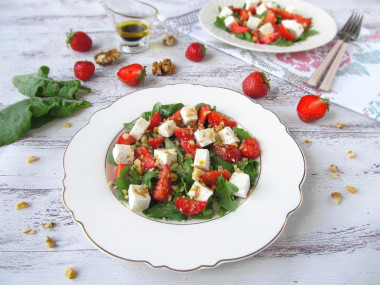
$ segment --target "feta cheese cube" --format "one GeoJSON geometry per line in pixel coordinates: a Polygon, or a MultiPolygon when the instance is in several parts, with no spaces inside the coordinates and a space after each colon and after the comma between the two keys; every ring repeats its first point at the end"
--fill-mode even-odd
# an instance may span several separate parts
{"type": "Polygon", "coordinates": [[[260,5],[256,8],[256,14],[259,15],[260,15],[267,11],[267,8],[265,4],[264,3],[260,5]]]}
{"type": "Polygon", "coordinates": [[[128,200],[129,204],[131,210],[136,211],[142,211],[148,208],[151,200],[148,189],[146,185],[136,185],[130,184],[128,191],[128,196],[129,196],[128,200]]]}
{"type": "Polygon", "coordinates": [[[228,7],[224,7],[219,14],[219,17],[227,17],[233,14],[233,11],[228,7]]]}
{"type": "Polygon", "coordinates": [[[178,162],[177,161],[177,151],[174,149],[155,149],[154,152],[154,157],[157,161],[158,160],[160,165],[163,166],[166,164],[167,164],[170,166],[174,163],[178,162]]]}
{"type": "Polygon", "coordinates": [[[198,144],[202,147],[204,147],[215,142],[216,140],[216,136],[215,132],[213,128],[209,128],[201,130],[199,128],[194,134],[196,140],[198,144]]]}
{"type": "Polygon", "coordinates": [[[210,166],[210,161],[209,150],[207,149],[197,149],[196,152],[194,160],[194,167],[201,169],[205,171],[208,171],[210,166]]]}
{"type": "Polygon", "coordinates": [[[194,200],[199,201],[207,201],[212,194],[213,196],[213,191],[210,189],[202,185],[198,182],[194,182],[194,183],[188,193],[189,197],[194,200]]]}
{"type": "Polygon", "coordinates": [[[284,26],[286,28],[297,38],[303,33],[304,29],[301,23],[300,25],[296,20],[283,20],[282,23],[284,26]]]}
{"type": "Polygon", "coordinates": [[[261,1],[259,0],[247,0],[246,3],[246,7],[245,7],[247,10],[251,8],[255,8],[257,7],[259,2],[261,1]]]}
{"type": "Polygon", "coordinates": [[[222,130],[218,132],[218,134],[221,139],[223,144],[229,144],[241,142],[233,130],[229,127],[226,127],[222,129],[222,130]]]}
{"type": "Polygon", "coordinates": [[[167,120],[161,124],[158,128],[158,133],[163,136],[165,137],[169,137],[173,135],[175,131],[176,127],[176,123],[172,120],[167,120]]]}
{"type": "Polygon", "coordinates": [[[183,107],[182,109],[181,107],[180,113],[183,121],[185,125],[194,125],[198,119],[197,112],[194,108],[188,107],[183,107]]]}
{"type": "Polygon", "coordinates": [[[259,30],[261,33],[261,34],[265,36],[265,35],[269,35],[273,33],[274,31],[272,24],[268,22],[268,23],[265,24],[259,28],[259,30]]]}
{"type": "Polygon", "coordinates": [[[253,16],[250,16],[247,22],[247,27],[253,30],[256,30],[258,27],[261,21],[261,19],[257,17],[253,16]]]}
{"type": "Polygon", "coordinates": [[[232,16],[228,16],[224,21],[225,24],[227,28],[230,28],[232,24],[236,22],[234,17],[232,16]]]}
{"type": "Polygon", "coordinates": [[[130,130],[130,134],[134,139],[139,140],[147,129],[150,123],[150,122],[140,117],[136,122],[131,131],[130,130]]]}
{"type": "Polygon", "coordinates": [[[238,187],[239,191],[232,194],[235,196],[243,198],[246,198],[248,193],[250,189],[250,178],[248,174],[244,173],[242,173],[234,172],[231,177],[229,181],[231,183],[238,187]]]}
{"type": "Polygon", "coordinates": [[[119,144],[115,144],[115,145],[112,152],[113,154],[114,159],[117,164],[132,164],[134,160],[134,147],[130,145],[119,144]]]}
{"type": "Polygon", "coordinates": [[[296,13],[296,7],[292,6],[288,6],[285,8],[285,12],[286,11],[293,14],[296,13]]]}

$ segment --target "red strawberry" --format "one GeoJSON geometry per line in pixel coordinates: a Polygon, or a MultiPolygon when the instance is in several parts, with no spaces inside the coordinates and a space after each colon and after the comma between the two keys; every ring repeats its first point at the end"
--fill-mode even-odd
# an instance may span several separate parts
{"type": "Polygon", "coordinates": [[[142,163],[142,167],[150,169],[150,168],[154,168],[156,167],[156,163],[152,156],[148,147],[146,146],[140,146],[142,147],[137,147],[134,152],[135,158],[135,159],[139,159],[142,163]]]}
{"type": "Polygon", "coordinates": [[[254,159],[260,155],[260,147],[258,141],[254,138],[247,138],[249,139],[245,139],[241,144],[239,149],[240,149],[242,155],[247,158],[252,159],[254,159]]]}
{"type": "Polygon", "coordinates": [[[160,148],[163,144],[165,140],[165,137],[163,136],[159,136],[161,137],[152,138],[148,140],[147,139],[147,143],[153,147],[154,148],[160,148]]]}
{"type": "Polygon", "coordinates": [[[74,71],[75,77],[79,79],[80,80],[85,81],[89,79],[93,74],[95,70],[95,66],[92,62],[88,61],[79,61],[74,64],[74,71]]]}
{"type": "Polygon", "coordinates": [[[200,43],[196,42],[189,45],[187,49],[185,54],[186,58],[192,61],[198,62],[202,61],[206,54],[206,49],[204,45],[200,43]]]}
{"type": "Polygon", "coordinates": [[[181,108],[177,110],[172,116],[167,119],[169,120],[171,120],[176,121],[174,122],[178,125],[180,125],[182,121],[182,117],[180,113],[181,109],[181,108]]]}
{"type": "Polygon", "coordinates": [[[198,126],[202,124],[203,125],[205,124],[207,117],[210,112],[210,106],[206,104],[205,103],[198,111],[198,126]]]}
{"type": "Polygon", "coordinates": [[[241,153],[237,146],[233,145],[218,145],[213,147],[212,148],[212,149],[216,154],[218,156],[230,163],[235,163],[241,160],[241,153]]]}
{"type": "Polygon", "coordinates": [[[194,156],[195,158],[196,150],[201,148],[198,144],[197,146],[193,140],[182,140],[181,143],[181,145],[185,152],[190,154],[194,156]],[[191,142],[193,143],[190,143],[191,142]]]}
{"type": "Polygon", "coordinates": [[[172,193],[172,183],[170,177],[171,170],[168,164],[165,164],[160,173],[159,172],[159,177],[157,182],[153,190],[153,197],[155,200],[164,201],[168,201],[169,199],[169,194],[172,193]]]}
{"type": "Polygon", "coordinates": [[[224,116],[216,111],[212,111],[207,117],[208,121],[211,126],[218,126],[223,122],[225,127],[226,126],[233,128],[237,125],[237,123],[233,121],[228,119],[224,116]]]}
{"type": "Polygon", "coordinates": [[[185,140],[193,140],[195,139],[194,135],[194,131],[192,129],[186,128],[177,128],[175,131],[175,135],[180,141],[185,140]]]}
{"type": "Polygon", "coordinates": [[[146,72],[145,67],[139,64],[131,64],[133,65],[129,65],[122,68],[118,71],[117,75],[122,82],[129,86],[136,86],[143,82],[145,78],[146,74],[146,72]]]}
{"type": "Polygon", "coordinates": [[[122,144],[131,145],[135,143],[136,141],[130,134],[129,136],[129,132],[126,132],[122,134],[119,138],[117,144],[122,144]]]}
{"type": "Polygon", "coordinates": [[[115,175],[115,179],[119,177],[120,175],[121,170],[127,165],[125,164],[118,164],[117,167],[115,175]]]}
{"type": "Polygon", "coordinates": [[[148,127],[148,130],[153,130],[154,128],[159,126],[162,121],[162,118],[159,112],[156,112],[150,119],[150,123],[148,127]]]}
{"type": "Polygon", "coordinates": [[[92,41],[90,37],[85,33],[81,31],[73,32],[72,33],[72,29],[68,34],[67,32],[67,38],[66,43],[70,45],[73,50],[83,52],[90,50],[92,47],[92,41]]]}
{"type": "Polygon", "coordinates": [[[175,206],[178,211],[184,214],[189,215],[195,215],[203,211],[207,205],[207,201],[194,201],[182,196],[175,199],[175,206]]]}
{"type": "Polygon", "coordinates": [[[329,109],[329,100],[315,95],[304,95],[300,100],[297,107],[297,112],[300,119],[305,122],[310,122],[318,120],[322,118],[329,109]]]}
{"type": "Polygon", "coordinates": [[[244,80],[242,84],[243,91],[247,96],[255,98],[260,98],[266,96],[270,88],[270,86],[269,81],[264,73],[256,71],[247,76],[244,80]]]}
{"type": "Polygon", "coordinates": [[[228,180],[230,179],[231,175],[231,174],[228,170],[225,170],[221,171],[212,171],[206,172],[200,176],[200,178],[206,185],[207,186],[211,188],[212,186],[216,186],[217,184],[217,180],[220,176],[222,174],[225,179],[228,180]]]}

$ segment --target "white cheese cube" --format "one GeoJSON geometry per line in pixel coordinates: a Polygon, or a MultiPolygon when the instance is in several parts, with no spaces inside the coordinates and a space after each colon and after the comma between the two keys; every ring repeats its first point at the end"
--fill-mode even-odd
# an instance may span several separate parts
{"type": "Polygon", "coordinates": [[[204,147],[213,143],[216,141],[216,136],[215,132],[213,128],[209,128],[201,130],[199,128],[194,134],[195,137],[198,144],[202,147],[204,147]]]}
{"type": "Polygon", "coordinates": [[[259,15],[260,15],[267,11],[267,8],[265,4],[264,3],[260,5],[256,8],[256,14],[259,15]]]}
{"type": "Polygon", "coordinates": [[[257,17],[253,16],[250,16],[247,22],[247,27],[251,29],[252,30],[256,30],[258,27],[261,21],[261,19],[257,17]]]}
{"type": "Polygon", "coordinates": [[[151,200],[148,189],[146,185],[136,185],[130,184],[128,191],[128,196],[129,196],[128,200],[129,204],[131,210],[136,211],[142,211],[148,208],[151,200]]]}
{"type": "Polygon", "coordinates": [[[255,8],[257,7],[259,2],[261,1],[259,0],[248,0],[246,1],[246,5],[245,9],[255,8]]]}
{"type": "Polygon", "coordinates": [[[283,20],[282,23],[284,26],[286,28],[297,38],[303,33],[304,29],[301,23],[300,25],[296,20],[283,20]]]}
{"type": "Polygon", "coordinates": [[[278,5],[276,3],[272,2],[265,2],[266,7],[269,8],[274,9],[278,7],[278,5]]]}
{"type": "Polygon", "coordinates": [[[292,6],[288,6],[285,8],[285,12],[286,11],[293,14],[296,13],[296,7],[292,6]]]}
{"type": "Polygon", "coordinates": [[[274,31],[272,24],[268,22],[268,23],[265,24],[259,28],[259,30],[261,33],[261,34],[265,36],[265,35],[269,35],[273,33],[274,31]]]}
{"type": "Polygon", "coordinates": [[[238,187],[239,191],[232,194],[235,196],[243,198],[246,198],[248,193],[250,189],[250,178],[248,174],[244,173],[242,173],[234,172],[231,177],[229,181],[231,183],[238,187]]]}
{"type": "Polygon", "coordinates": [[[223,144],[229,144],[241,142],[233,130],[229,127],[226,127],[222,129],[222,130],[218,132],[218,134],[221,139],[223,144]]]}
{"type": "Polygon", "coordinates": [[[160,165],[163,166],[166,164],[167,164],[170,166],[174,163],[178,162],[177,161],[177,151],[174,149],[155,149],[154,152],[154,157],[157,161],[158,160],[160,165]]]}
{"type": "Polygon", "coordinates": [[[227,17],[233,14],[233,11],[228,7],[224,7],[219,14],[219,17],[227,17]]]}
{"type": "Polygon", "coordinates": [[[134,147],[130,145],[119,144],[115,144],[115,145],[112,152],[113,154],[114,159],[117,164],[132,164],[134,160],[134,147]]]}
{"type": "Polygon", "coordinates": [[[165,137],[169,137],[173,135],[175,131],[176,127],[176,123],[172,120],[167,120],[161,124],[158,128],[158,133],[163,136],[165,137]]]}
{"type": "Polygon", "coordinates": [[[210,189],[204,186],[198,182],[194,182],[194,183],[188,193],[189,197],[194,200],[199,201],[207,201],[212,194],[213,196],[213,191],[210,189]]]}
{"type": "Polygon", "coordinates": [[[230,28],[231,25],[236,22],[234,17],[232,16],[228,16],[224,21],[226,27],[229,28],[230,28]]]}
{"type": "Polygon", "coordinates": [[[210,166],[210,161],[209,150],[207,149],[197,149],[196,152],[194,160],[194,167],[201,169],[205,171],[208,171],[210,166]]]}
{"type": "Polygon", "coordinates": [[[194,125],[198,119],[197,111],[193,108],[189,107],[183,107],[182,109],[181,107],[180,113],[183,121],[185,125],[194,125]]]}
{"type": "Polygon", "coordinates": [[[131,131],[130,130],[130,134],[134,139],[139,140],[147,129],[150,123],[150,122],[140,117],[136,122],[131,131]]]}

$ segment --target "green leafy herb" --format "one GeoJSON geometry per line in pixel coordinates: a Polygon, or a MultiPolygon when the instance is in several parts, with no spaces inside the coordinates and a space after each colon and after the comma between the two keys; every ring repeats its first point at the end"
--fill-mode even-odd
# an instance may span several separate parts
{"type": "Polygon", "coordinates": [[[200,108],[205,105],[208,105],[204,103],[199,103],[197,104],[196,104],[194,108],[196,109],[200,108]]]}
{"type": "Polygon", "coordinates": [[[247,32],[245,32],[244,35],[244,39],[248,41],[252,41],[252,37],[251,33],[247,32]]]}
{"type": "Polygon", "coordinates": [[[226,26],[223,18],[217,16],[215,21],[214,24],[216,26],[221,29],[226,30],[227,30],[227,27],[226,26]]]}
{"type": "Polygon", "coordinates": [[[151,218],[158,219],[166,218],[167,219],[172,219],[178,221],[182,221],[187,219],[186,215],[178,211],[173,204],[169,203],[157,203],[157,204],[143,211],[143,213],[147,216],[151,218]]]}
{"type": "Polygon", "coordinates": [[[117,163],[115,161],[112,153],[109,153],[106,158],[106,161],[115,166],[117,166],[117,163]]]}
{"type": "Polygon", "coordinates": [[[244,34],[238,33],[234,33],[234,34],[237,38],[242,39],[244,40],[245,38],[244,34]]]}
{"type": "Polygon", "coordinates": [[[270,45],[283,46],[290,46],[294,44],[294,42],[293,41],[289,41],[281,37],[280,37],[275,41],[270,43],[270,45]]]}
{"type": "Polygon", "coordinates": [[[318,34],[318,31],[311,29],[306,29],[300,36],[297,40],[298,41],[302,41],[307,39],[308,37],[318,34]]]}
{"type": "Polygon", "coordinates": [[[231,173],[234,172],[234,165],[224,160],[215,154],[216,153],[210,150],[209,152],[210,154],[210,164],[213,168],[214,169],[218,169],[219,166],[226,170],[229,170],[231,173]]]}
{"type": "Polygon", "coordinates": [[[250,138],[250,136],[248,132],[243,129],[237,127],[233,127],[233,130],[240,140],[243,141],[245,139],[250,138]]]}
{"type": "Polygon", "coordinates": [[[233,193],[238,192],[238,187],[228,181],[221,175],[217,180],[217,186],[214,192],[215,195],[218,200],[220,206],[229,211],[234,211],[237,207],[237,201],[235,200],[235,196],[233,196],[233,193]]]}
{"type": "Polygon", "coordinates": [[[257,161],[251,160],[247,160],[249,161],[242,161],[237,163],[238,168],[244,172],[244,173],[248,174],[250,178],[250,183],[252,187],[258,175],[258,168],[259,164],[257,161]]]}
{"type": "Polygon", "coordinates": [[[124,200],[124,195],[122,191],[123,190],[128,190],[129,186],[129,185],[134,184],[140,185],[142,181],[142,179],[140,175],[133,166],[125,166],[121,171],[119,176],[116,180],[116,187],[120,193],[119,199],[124,200]]]}
{"type": "Polygon", "coordinates": [[[134,123],[125,123],[123,124],[124,126],[124,128],[128,131],[126,132],[130,132],[134,126],[134,123]]]}
{"type": "Polygon", "coordinates": [[[211,219],[214,215],[214,211],[212,207],[213,200],[212,199],[208,199],[210,200],[208,201],[206,207],[203,211],[198,214],[194,215],[191,216],[192,219],[211,219]]]}
{"type": "Polygon", "coordinates": [[[167,118],[173,115],[176,111],[185,106],[181,103],[175,103],[177,104],[161,105],[159,111],[161,115],[165,118],[167,118]]]}
{"type": "Polygon", "coordinates": [[[191,187],[193,182],[192,177],[193,168],[192,165],[193,161],[190,159],[185,159],[180,165],[180,167],[172,171],[181,179],[183,185],[185,186],[187,190],[191,187]]]}
{"type": "Polygon", "coordinates": [[[146,186],[147,184],[147,186],[151,193],[152,192],[154,185],[158,177],[158,170],[151,170],[153,171],[146,172],[143,177],[142,181],[146,186]]]}
{"type": "Polygon", "coordinates": [[[148,111],[143,113],[139,116],[141,117],[148,121],[151,119],[149,118],[151,115],[151,111],[148,111]]]}
{"type": "Polygon", "coordinates": [[[151,114],[152,115],[153,115],[157,112],[159,112],[160,114],[161,104],[160,102],[157,102],[153,107],[151,114]]]}

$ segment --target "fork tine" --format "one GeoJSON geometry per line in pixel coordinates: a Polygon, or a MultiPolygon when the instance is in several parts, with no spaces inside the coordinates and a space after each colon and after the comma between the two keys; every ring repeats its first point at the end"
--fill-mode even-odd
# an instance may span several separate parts
{"type": "Polygon", "coordinates": [[[361,28],[364,16],[362,15],[364,14],[360,14],[360,16],[357,24],[356,27],[355,33],[353,34],[353,38],[357,39],[360,33],[361,28]]]}
{"type": "Polygon", "coordinates": [[[357,12],[354,12],[350,15],[349,19],[348,19],[343,27],[340,32],[345,33],[349,27],[352,22],[354,17],[355,17],[356,13],[357,12]]]}

